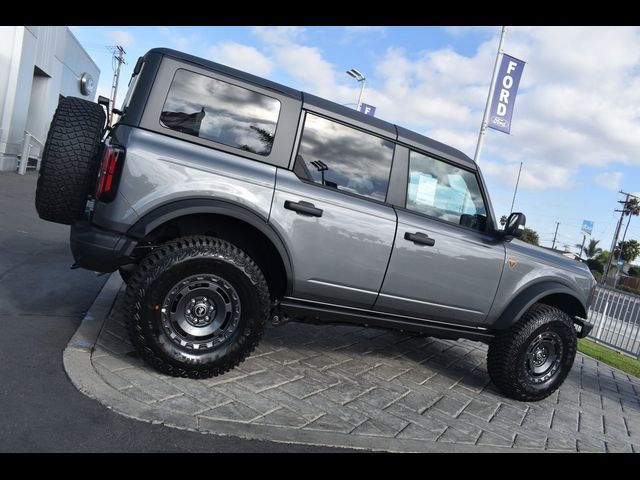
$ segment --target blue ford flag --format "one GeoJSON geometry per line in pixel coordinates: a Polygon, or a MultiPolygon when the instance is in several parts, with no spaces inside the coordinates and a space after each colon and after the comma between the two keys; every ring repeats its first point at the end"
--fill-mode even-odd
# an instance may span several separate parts
{"type": "Polygon", "coordinates": [[[363,103],[362,102],[359,108],[359,111],[367,115],[374,116],[375,116],[376,107],[374,106],[363,103]]]}
{"type": "Polygon", "coordinates": [[[493,93],[488,123],[488,127],[510,134],[511,122],[516,95],[525,62],[505,54],[503,54],[502,59],[493,93]]]}

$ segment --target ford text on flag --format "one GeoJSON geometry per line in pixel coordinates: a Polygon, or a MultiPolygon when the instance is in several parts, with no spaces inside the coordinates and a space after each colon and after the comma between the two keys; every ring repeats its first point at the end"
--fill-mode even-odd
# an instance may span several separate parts
{"type": "Polygon", "coordinates": [[[518,87],[525,62],[505,54],[503,54],[501,63],[493,94],[490,111],[488,126],[493,129],[501,131],[505,133],[510,133],[513,110],[518,87]]]}

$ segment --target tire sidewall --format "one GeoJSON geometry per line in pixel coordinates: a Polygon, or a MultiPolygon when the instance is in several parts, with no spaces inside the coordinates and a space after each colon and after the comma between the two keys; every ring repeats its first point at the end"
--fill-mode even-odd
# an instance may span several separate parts
{"type": "Polygon", "coordinates": [[[148,339],[147,346],[166,362],[172,364],[178,368],[193,367],[207,368],[241,354],[244,344],[250,341],[250,337],[260,330],[256,325],[263,321],[261,317],[262,311],[257,290],[246,273],[232,263],[224,259],[199,256],[173,262],[154,276],[139,304],[140,323],[144,334],[148,339]],[[162,303],[172,287],[185,278],[198,273],[213,274],[227,281],[236,291],[239,298],[241,313],[238,325],[230,337],[222,343],[203,353],[177,345],[167,334],[162,324],[161,312],[154,307],[162,303]]]}

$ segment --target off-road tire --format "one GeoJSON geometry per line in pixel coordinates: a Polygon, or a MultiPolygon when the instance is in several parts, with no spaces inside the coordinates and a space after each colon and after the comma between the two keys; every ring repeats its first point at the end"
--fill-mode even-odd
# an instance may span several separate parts
{"type": "Polygon", "coordinates": [[[232,244],[216,238],[204,236],[195,236],[176,239],[157,248],[144,258],[129,280],[120,311],[124,318],[132,344],[139,355],[148,363],[162,373],[178,377],[205,378],[220,375],[237,366],[254,350],[262,336],[270,305],[269,289],[264,276],[257,264],[244,252],[232,244]],[[217,277],[236,292],[241,308],[237,325],[228,338],[218,345],[200,350],[180,344],[168,333],[165,309],[167,298],[175,292],[175,286],[185,279],[200,277],[200,275],[217,277]]]}
{"type": "Polygon", "coordinates": [[[489,345],[487,360],[488,372],[492,381],[500,391],[510,398],[522,401],[537,401],[545,398],[551,394],[563,383],[573,364],[577,348],[577,338],[575,329],[569,316],[557,308],[543,304],[537,303],[532,305],[517,323],[509,329],[496,335],[489,345]],[[549,373],[554,372],[547,380],[542,373],[535,381],[531,373],[532,358],[530,350],[545,335],[559,341],[561,352],[557,357],[559,362],[555,371],[550,368],[549,373]]]}
{"type": "Polygon", "coordinates": [[[42,219],[57,223],[69,225],[83,216],[88,195],[95,187],[99,160],[98,156],[101,140],[104,133],[106,116],[103,107],[98,104],[83,99],[72,97],[66,97],[60,101],[52,120],[44,147],[36,190],[35,203],[37,212],[42,219]]]}

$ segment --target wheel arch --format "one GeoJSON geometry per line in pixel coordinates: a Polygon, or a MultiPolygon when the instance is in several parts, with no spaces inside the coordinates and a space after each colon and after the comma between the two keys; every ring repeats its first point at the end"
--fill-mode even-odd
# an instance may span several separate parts
{"type": "Polygon", "coordinates": [[[546,281],[532,285],[518,294],[514,300],[506,307],[492,326],[492,330],[504,330],[508,328],[518,321],[527,310],[535,303],[541,303],[558,308],[568,314],[571,318],[576,317],[586,318],[587,312],[585,305],[575,294],[571,289],[562,283],[550,281],[546,281]]]}
{"type": "Polygon", "coordinates": [[[137,239],[140,244],[157,238],[169,240],[178,236],[212,233],[237,244],[251,256],[264,268],[267,263],[275,262],[273,267],[269,266],[264,273],[270,281],[283,282],[277,296],[282,296],[291,291],[294,275],[293,267],[287,247],[276,231],[267,222],[267,218],[239,204],[229,201],[206,198],[192,198],[179,200],[162,205],[144,215],[128,230],[127,235],[137,239]]]}

